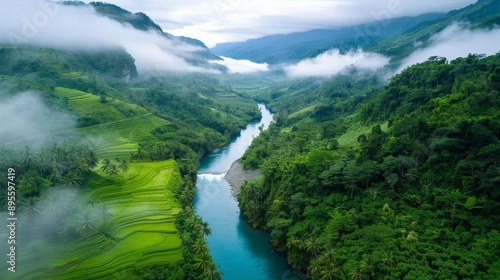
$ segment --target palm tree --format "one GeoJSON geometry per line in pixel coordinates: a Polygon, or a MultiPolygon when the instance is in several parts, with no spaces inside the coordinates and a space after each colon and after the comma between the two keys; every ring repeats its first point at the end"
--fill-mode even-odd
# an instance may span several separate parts
{"type": "Polygon", "coordinates": [[[336,267],[331,264],[329,265],[323,266],[320,271],[320,279],[323,280],[334,280],[339,278],[339,271],[341,270],[340,267],[336,267]]]}
{"type": "Polygon", "coordinates": [[[186,231],[182,233],[180,237],[182,241],[183,245],[187,246],[191,241],[191,233],[188,231],[186,231]]]}
{"type": "Polygon", "coordinates": [[[367,273],[368,279],[369,279],[375,265],[375,261],[373,255],[370,255],[362,260],[361,263],[361,269],[367,273]]]}
{"type": "Polygon", "coordinates": [[[38,191],[38,187],[37,185],[34,177],[28,174],[32,172],[27,172],[29,173],[25,175],[21,175],[20,179],[18,183],[17,188],[21,194],[25,194],[27,195],[35,193],[39,192],[38,191]]]}
{"type": "Polygon", "coordinates": [[[37,204],[37,202],[40,200],[36,197],[34,197],[30,196],[30,197],[20,200],[20,210],[22,214],[21,217],[26,221],[25,217],[31,218],[36,216],[36,215],[40,213],[40,210],[37,204]]]}
{"type": "Polygon", "coordinates": [[[98,160],[95,154],[92,150],[88,149],[86,149],[82,154],[82,160],[88,167],[92,169],[95,168],[98,164],[98,160]]]}
{"type": "Polygon", "coordinates": [[[193,245],[193,252],[198,255],[200,255],[204,253],[208,253],[208,248],[206,243],[204,239],[202,238],[197,238],[197,239],[193,245]]]}
{"type": "Polygon", "coordinates": [[[384,264],[388,267],[387,272],[387,276],[389,275],[391,268],[395,263],[393,255],[393,253],[389,251],[385,252],[384,253],[382,259],[381,259],[384,264]]]}
{"type": "Polygon", "coordinates": [[[188,205],[191,200],[191,199],[185,191],[184,191],[179,195],[179,199],[183,206],[184,205],[188,205]]]}
{"type": "Polygon", "coordinates": [[[316,258],[318,257],[318,253],[321,251],[322,247],[320,243],[317,240],[309,239],[304,243],[304,248],[306,251],[307,252],[311,254],[316,258]]]}
{"type": "Polygon", "coordinates": [[[312,277],[313,275],[313,279],[319,279],[321,270],[323,269],[323,266],[321,262],[317,259],[311,261],[309,265],[308,269],[311,275],[312,277]]]}
{"type": "Polygon", "coordinates": [[[59,183],[62,179],[62,177],[58,171],[54,170],[52,170],[50,176],[49,175],[49,180],[54,184],[55,184],[59,183]]]}
{"type": "Polygon", "coordinates": [[[48,229],[51,230],[53,223],[61,220],[69,211],[73,205],[74,197],[77,194],[68,190],[53,189],[49,189],[49,191],[44,194],[40,203],[40,207],[42,215],[48,222],[48,229]]]}
{"type": "Polygon", "coordinates": [[[21,160],[21,163],[24,168],[24,169],[28,169],[32,166],[34,165],[34,160],[32,155],[28,146],[25,146],[25,150],[23,154],[23,156],[21,160]]]}
{"type": "Polygon", "coordinates": [[[209,223],[205,221],[200,223],[201,231],[203,236],[207,236],[211,235],[212,231],[209,227],[209,223]]]}
{"type": "Polygon", "coordinates": [[[334,263],[336,259],[336,254],[335,249],[331,249],[322,254],[322,256],[320,258],[330,263],[334,263]]]}
{"type": "Polygon", "coordinates": [[[124,173],[127,173],[129,169],[128,162],[127,160],[123,159],[119,166],[118,166],[120,170],[124,173]]]}
{"type": "Polygon", "coordinates": [[[109,220],[113,218],[114,216],[110,213],[108,208],[107,205],[103,204],[99,204],[96,208],[97,212],[97,218],[102,221],[104,222],[109,220]]]}
{"type": "Polygon", "coordinates": [[[199,255],[198,254],[195,258],[194,256],[195,263],[194,266],[199,269],[203,271],[207,271],[211,269],[213,266],[212,260],[210,255],[208,254],[210,253],[203,253],[199,255]]]}
{"type": "Polygon", "coordinates": [[[190,205],[191,206],[187,206],[184,208],[184,212],[187,214],[185,215],[189,217],[193,215],[195,211],[193,207],[190,205]]]}
{"type": "Polygon", "coordinates": [[[112,165],[110,160],[109,159],[105,159],[102,163],[103,165],[101,166],[101,170],[106,173],[110,172],[108,171],[111,165],[112,165]]]}
{"type": "Polygon", "coordinates": [[[40,176],[43,176],[47,174],[50,170],[50,164],[46,153],[42,150],[39,156],[38,168],[40,172],[40,176]]]}
{"type": "Polygon", "coordinates": [[[69,172],[63,179],[63,183],[70,187],[77,187],[81,186],[82,180],[82,178],[77,175],[76,172],[69,172]]]}
{"type": "Polygon", "coordinates": [[[349,273],[351,279],[354,280],[361,280],[365,279],[365,275],[363,274],[363,270],[359,267],[355,267],[357,268],[352,269],[349,273]]]}
{"type": "Polygon", "coordinates": [[[212,280],[221,280],[223,279],[222,276],[223,275],[222,272],[218,271],[217,268],[214,267],[210,269],[203,274],[203,279],[212,280]]]}
{"type": "Polygon", "coordinates": [[[144,156],[142,152],[142,150],[140,147],[137,152],[137,153],[136,157],[138,162],[143,161],[141,160],[145,157],[144,156]]]}
{"type": "Polygon", "coordinates": [[[116,166],[117,165],[111,164],[109,167],[108,171],[106,172],[110,175],[116,175],[118,174],[118,170],[116,166]]]}
{"type": "Polygon", "coordinates": [[[181,193],[179,196],[180,202],[186,205],[190,203],[193,199],[195,195],[195,190],[188,184],[184,184],[184,188],[183,188],[181,193]]]}
{"type": "Polygon", "coordinates": [[[74,220],[75,222],[76,227],[75,229],[76,233],[83,237],[89,236],[97,232],[97,231],[94,226],[95,221],[95,217],[91,211],[87,208],[76,216],[74,220]]]}

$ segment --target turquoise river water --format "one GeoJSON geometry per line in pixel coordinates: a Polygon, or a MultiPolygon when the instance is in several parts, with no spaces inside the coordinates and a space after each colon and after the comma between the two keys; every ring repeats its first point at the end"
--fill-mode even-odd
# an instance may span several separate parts
{"type": "Polygon", "coordinates": [[[229,144],[206,157],[202,162],[198,171],[197,185],[197,192],[194,204],[197,212],[209,224],[213,234],[206,238],[215,263],[220,266],[220,270],[223,274],[223,279],[232,280],[264,280],[271,279],[296,280],[300,279],[289,267],[284,256],[273,251],[270,242],[270,235],[263,231],[255,229],[249,226],[245,218],[240,212],[237,201],[233,196],[229,185],[223,175],[228,171],[233,162],[241,157],[252,141],[260,132],[259,127],[263,125],[265,130],[273,120],[273,115],[264,105],[258,104],[262,114],[262,120],[250,123],[242,130],[240,135],[229,144]]]}

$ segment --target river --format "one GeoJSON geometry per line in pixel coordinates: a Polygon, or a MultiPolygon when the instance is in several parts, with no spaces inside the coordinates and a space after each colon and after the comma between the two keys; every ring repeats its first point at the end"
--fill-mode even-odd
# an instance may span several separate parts
{"type": "Polygon", "coordinates": [[[245,217],[241,214],[237,202],[233,196],[229,185],[223,175],[228,171],[233,162],[240,158],[251,143],[254,137],[258,136],[260,132],[259,127],[263,125],[265,130],[273,120],[273,114],[263,105],[259,103],[259,109],[262,113],[261,121],[249,123],[230,144],[216,151],[202,160],[198,173],[196,186],[197,192],[194,203],[196,211],[203,219],[209,223],[212,233],[207,239],[211,255],[223,274],[223,279],[232,280],[255,280],[280,279],[293,280],[298,279],[287,264],[285,257],[273,251],[270,242],[270,235],[266,232],[252,228],[248,224],[245,217]]]}

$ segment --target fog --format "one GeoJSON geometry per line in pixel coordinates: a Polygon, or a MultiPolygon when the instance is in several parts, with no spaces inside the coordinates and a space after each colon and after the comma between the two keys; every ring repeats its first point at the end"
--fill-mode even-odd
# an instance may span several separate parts
{"type": "Polygon", "coordinates": [[[193,52],[202,50],[202,48],[166,38],[157,31],[142,32],[127,24],[123,24],[105,17],[98,15],[92,7],[84,6],[65,6],[42,0],[29,0],[23,1],[7,0],[2,2],[2,8],[0,12],[0,43],[7,44],[22,44],[70,50],[80,50],[91,51],[109,48],[124,47],[135,59],[139,71],[207,72],[214,72],[205,68],[192,65],[186,61],[193,58],[193,52]]]}
{"type": "Polygon", "coordinates": [[[367,53],[360,49],[343,54],[342,55],[338,49],[333,49],[319,55],[316,57],[309,59],[305,59],[294,65],[283,67],[289,77],[311,77],[315,76],[320,77],[328,77],[339,73],[347,69],[352,67],[363,70],[376,70],[388,64],[389,58],[386,57],[379,54],[371,53],[367,53]]]}
{"type": "Polygon", "coordinates": [[[269,71],[269,65],[266,63],[259,64],[248,60],[236,60],[231,58],[225,57],[220,57],[224,59],[222,60],[224,61],[211,61],[214,63],[220,64],[226,66],[229,70],[230,73],[238,73],[243,74],[259,72],[264,72],[269,71]]]}
{"type": "Polygon", "coordinates": [[[479,54],[494,55],[500,51],[500,28],[490,30],[482,29],[471,30],[469,25],[464,23],[454,23],[431,38],[428,43],[424,44],[417,42],[423,48],[416,51],[404,60],[396,72],[397,73],[410,66],[424,61],[433,56],[446,57],[449,61],[460,57],[465,57],[470,54],[479,54]]]}
{"type": "MultiPolygon", "coordinates": [[[[16,233],[21,241],[16,244],[22,249],[27,248],[27,252],[22,251],[25,254],[31,253],[30,248],[33,241],[42,241],[47,238],[53,240],[55,237],[62,236],[67,239],[70,236],[77,236],[82,233],[82,229],[87,225],[91,225],[93,229],[89,232],[99,231],[109,226],[115,210],[106,204],[98,204],[90,203],[78,189],[64,186],[56,186],[43,191],[40,199],[27,199],[26,203],[18,208],[18,221],[19,225],[16,229],[16,233]]],[[[4,226],[0,231],[0,235],[5,235],[8,228],[4,226]]],[[[1,250],[8,243],[4,242],[0,246],[1,250]]]]}
{"type": "Polygon", "coordinates": [[[0,100],[0,145],[4,144],[11,145],[21,145],[40,146],[44,144],[46,137],[51,136],[56,132],[66,130],[75,126],[76,122],[76,118],[70,115],[50,109],[44,103],[40,96],[35,92],[23,92],[6,99],[0,100]]]}

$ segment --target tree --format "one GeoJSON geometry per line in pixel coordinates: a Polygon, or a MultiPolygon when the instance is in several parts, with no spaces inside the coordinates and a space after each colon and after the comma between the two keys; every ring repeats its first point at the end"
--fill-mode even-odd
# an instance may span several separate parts
{"type": "Polygon", "coordinates": [[[123,159],[118,167],[119,167],[119,168],[123,173],[127,173],[129,169],[128,162],[127,160],[123,159]]]}
{"type": "Polygon", "coordinates": [[[88,167],[92,169],[96,167],[98,164],[98,160],[94,152],[91,150],[87,148],[82,152],[82,160],[88,167]]]}
{"type": "Polygon", "coordinates": [[[380,191],[380,189],[378,188],[370,188],[369,190],[368,188],[368,192],[373,196],[373,204],[375,204],[375,201],[377,196],[380,191]]]}
{"type": "Polygon", "coordinates": [[[203,275],[204,279],[211,280],[221,280],[223,279],[223,275],[222,272],[218,271],[217,268],[213,267],[203,273],[203,275]]]}
{"type": "Polygon", "coordinates": [[[75,232],[80,236],[82,237],[86,237],[92,235],[92,234],[97,232],[97,231],[94,226],[95,221],[96,217],[94,216],[92,211],[87,207],[73,218],[75,228],[75,232]]]}
{"type": "Polygon", "coordinates": [[[24,169],[28,169],[34,165],[35,163],[35,162],[28,146],[26,146],[21,161],[21,165],[22,165],[24,169]]]}
{"type": "Polygon", "coordinates": [[[387,276],[388,276],[393,265],[395,265],[394,257],[392,252],[390,251],[385,251],[382,256],[382,258],[381,260],[383,264],[387,266],[387,276]]]}
{"type": "Polygon", "coordinates": [[[210,254],[208,253],[201,253],[203,254],[196,255],[194,258],[195,263],[195,267],[203,271],[206,271],[210,270],[213,266],[212,260],[210,254]]]}
{"type": "Polygon", "coordinates": [[[209,227],[209,226],[208,222],[204,221],[206,222],[201,222],[200,225],[201,231],[203,236],[208,236],[212,234],[212,231],[209,227]]]}
{"type": "Polygon", "coordinates": [[[318,254],[322,249],[323,248],[319,241],[315,239],[308,239],[304,244],[304,248],[308,253],[313,255],[316,259],[318,255],[318,254]]]}
{"type": "Polygon", "coordinates": [[[195,254],[200,255],[204,253],[208,253],[208,247],[204,239],[202,238],[197,238],[194,244],[192,245],[193,251],[195,254]]]}
{"type": "Polygon", "coordinates": [[[68,186],[71,187],[77,187],[81,186],[82,182],[83,179],[74,172],[70,172],[63,178],[62,182],[68,186]]]}
{"type": "Polygon", "coordinates": [[[119,171],[118,170],[116,166],[117,165],[111,164],[108,169],[107,172],[107,174],[112,175],[117,175],[119,171]]]}
{"type": "Polygon", "coordinates": [[[350,278],[350,279],[355,280],[361,280],[366,279],[366,276],[364,275],[363,270],[360,266],[354,268],[349,272],[350,278]]]}
{"type": "Polygon", "coordinates": [[[112,165],[111,161],[108,159],[104,159],[106,160],[103,160],[102,164],[101,169],[103,172],[108,173],[111,165],[112,165]]]}

